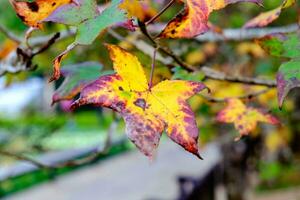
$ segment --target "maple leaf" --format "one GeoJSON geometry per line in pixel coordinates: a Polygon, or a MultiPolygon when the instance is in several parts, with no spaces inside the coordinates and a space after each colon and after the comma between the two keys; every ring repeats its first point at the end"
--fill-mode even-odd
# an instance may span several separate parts
{"type": "Polygon", "coordinates": [[[258,122],[262,122],[269,123],[274,125],[279,124],[279,122],[277,118],[273,116],[258,109],[250,107],[246,107],[242,101],[238,99],[231,98],[226,101],[227,102],[227,106],[217,114],[217,118],[216,116],[217,121],[227,123],[234,123],[235,128],[239,131],[240,135],[240,137],[247,135],[256,128],[258,122]]]}
{"type": "Polygon", "coordinates": [[[272,10],[265,12],[262,13],[257,16],[249,21],[244,25],[244,29],[245,28],[263,27],[269,24],[278,18],[283,10],[293,5],[296,1],[297,0],[284,0],[282,4],[278,7],[272,10]]]}
{"type": "Polygon", "coordinates": [[[160,33],[158,37],[165,38],[191,38],[203,33],[208,32],[209,28],[208,22],[209,16],[212,11],[221,9],[225,7],[229,4],[240,2],[252,2],[257,4],[261,4],[261,0],[186,0],[186,6],[184,10],[168,23],[164,30],[160,33]]]}
{"type": "Polygon", "coordinates": [[[20,1],[14,0],[10,0],[10,2],[13,6],[17,14],[24,23],[29,26],[37,28],[41,28],[41,21],[48,17],[50,14],[60,6],[66,4],[72,3],[74,1],[72,0],[37,0],[33,2],[20,1]]]}
{"type": "Polygon", "coordinates": [[[199,157],[197,141],[198,137],[198,130],[193,113],[186,100],[207,87],[202,82],[197,82],[178,80],[169,80],[163,81],[151,88],[149,88],[143,68],[137,58],[119,47],[114,45],[107,45],[112,60],[114,64],[113,67],[117,74],[102,76],[97,80],[82,89],[80,97],[72,106],[73,109],[82,105],[91,104],[98,106],[108,107],[120,113],[124,119],[126,124],[126,132],[129,139],[147,156],[152,157],[155,149],[158,145],[162,133],[165,129],[169,137],[188,151],[199,157]]]}

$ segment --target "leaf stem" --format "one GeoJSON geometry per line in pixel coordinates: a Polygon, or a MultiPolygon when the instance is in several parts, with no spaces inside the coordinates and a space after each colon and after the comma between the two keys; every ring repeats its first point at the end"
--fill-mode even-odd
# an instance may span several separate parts
{"type": "Polygon", "coordinates": [[[156,58],[157,48],[155,48],[153,54],[151,68],[150,77],[148,87],[149,85],[149,89],[150,91],[153,85],[153,77],[154,73],[155,65],[156,58]]]}
{"type": "Polygon", "coordinates": [[[172,1],[168,1],[170,2],[158,13],[152,18],[144,24],[146,25],[146,26],[152,23],[153,22],[165,12],[168,8],[172,6],[175,1],[176,0],[170,0],[172,1]]]}

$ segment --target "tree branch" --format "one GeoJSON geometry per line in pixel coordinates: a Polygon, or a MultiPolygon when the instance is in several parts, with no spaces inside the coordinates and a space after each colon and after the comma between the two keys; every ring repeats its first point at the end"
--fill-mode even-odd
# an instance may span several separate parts
{"type": "MultiPolygon", "coordinates": [[[[157,48],[172,58],[173,58],[174,62],[175,62],[188,71],[201,71],[204,73],[205,77],[211,79],[215,80],[224,81],[254,85],[260,85],[270,87],[276,87],[277,84],[275,80],[269,80],[256,78],[239,76],[233,76],[227,75],[222,72],[217,71],[208,67],[202,67],[197,68],[188,64],[181,60],[181,58],[176,55],[170,50],[165,47],[160,46],[150,35],[147,30],[147,27],[140,23],[141,31],[153,44],[155,49],[156,48],[157,48]]],[[[146,43],[145,42],[144,47],[141,48],[135,45],[135,43],[131,44],[135,46],[140,50],[144,52],[145,52],[144,49],[148,48],[152,49],[154,48],[146,43]]],[[[166,64],[162,58],[160,61],[163,61],[164,64],[169,65],[170,63],[166,64]]],[[[123,40],[127,40],[121,36],[119,36],[119,38],[123,38],[123,40]]],[[[152,56],[148,54],[150,57],[152,56]]],[[[113,34],[116,35],[116,33],[113,34]]]]}
{"type": "Polygon", "coordinates": [[[17,153],[13,153],[9,151],[0,149],[0,153],[1,155],[10,157],[18,160],[25,161],[26,161],[34,165],[39,168],[50,169],[58,169],[68,167],[73,167],[82,165],[90,163],[96,160],[99,156],[107,153],[111,146],[112,135],[115,130],[116,130],[118,122],[118,120],[114,120],[111,124],[109,129],[107,133],[107,137],[105,141],[104,146],[101,148],[97,147],[95,150],[85,157],[80,159],[72,160],[61,163],[55,164],[47,164],[39,161],[27,156],[17,153]]]}
{"type": "MultiPolygon", "coordinates": [[[[233,97],[228,97],[230,98],[247,99],[251,99],[260,95],[267,93],[272,88],[267,88],[259,91],[255,92],[254,92],[244,95],[237,96],[233,97]]],[[[202,97],[208,101],[213,103],[220,102],[224,102],[229,98],[217,98],[206,95],[201,94],[200,96],[202,97]]]]}
{"type": "MultiPolygon", "coordinates": [[[[236,41],[251,40],[263,37],[271,34],[280,33],[288,33],[295,32],[299,30],[299,25],[295,23],[296,24],[292,24],[284,26],[275,27],[253,28],[247,29],[241,28],[231,29],[233,28],[223,29],[221,34],[213,31],[209,31],[205,33],[194,38],[192,39],[194,39],[201,42],[208,42],[229,41],[236,41]]],[[[157,24],[149,26],[149,32],[154,33],[156,34],[166,26],[165,24],[157,24]]]]}

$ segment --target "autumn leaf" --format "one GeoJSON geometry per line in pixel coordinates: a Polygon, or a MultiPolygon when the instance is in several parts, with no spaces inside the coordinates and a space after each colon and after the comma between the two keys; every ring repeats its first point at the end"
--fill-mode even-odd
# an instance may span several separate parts
{"type": "Polygon", "coordinates": [[[120,113],[124,119],[126,124],[126,133],[129,139],[147,156],[152,157],[161,137],[162,132],[165,130],[169,137],[188,151],[199,157],[197,141],[199,132],[195,120],[194,115],[186,100],[207,87],[201,82],[184,81],[180,80],[170,80],[162,81],[150,89],[143,68],[137,58],[119,47],[114,45],[107,45],[116,73],[117,74],[102,76],[94,82],[86,86],[81,92],[80,98],[72,105],[73,109],[82,105],[91,104],[98,106],[108,107],[120,113]]]}
{"type": "Polygon", "coordinates": [[[217,121],[227,123],[234,123],[235,128],[239,131],[241,137],[245,135],[247,135],[256,128],[258,122],[260,122],[269,123],[274,125],[279,124],[279,120],[270,114],[263,112],[262,110],[250,107],[246,107],[242,101],[238,99],[232,99],[232,98],[225,101],[227,102],[227,106],[217,114],[217,121]]]}
{"type": "Polygon", "coordinates": [[[282,11],[283,10],[293,5],[296,1],[294,0],[284,0],[282,4],[278,7],[272,10],[265,12],[262,13],[257,16],[249,21],[244,25],[244,29],[245,28],[263,27],[266,26],[277,19],[280,15],[282,11]]]}
{"type": "Polygon", "coordinates": [[[72,3],[72,0],[38,0],[31,2],[12,0],[10,0],[10,2],[13,6],[17,14],[24,23],[29,26],[37,28],[41,28],[41,21],[48,17],[50,14],[60,6],[65,4],[69,4],[72,3]]]}
{"type": "Polygon", "coordinates": [[[99,77],[99,75],[107,74],[108,73],[101,72],[102,68],[102,65],[96,62],[86,62],[78,64],[63,66],[61,70],[63,77],[64,75],[64,80],[57,90],[55,92],[52,99],[53,99],[53,103],[64,100],[72,100],[75,96],[79,94],[82,89],[87,85],[95,80],[99,77]]]}
{"type": "Polygon", "coordinates": [[[221,9],[225,7],[229,4],[240,2],[252,2],[257,4],[261,4],[261,0],[186,0],[186,6],[184,10],[178,15],[168,23],[164,30],[159,34],[159,37],[164,38],[191,38],[203,33],[208,32],[209,28],[208,22],[209,16],[212,11],[221,9]]]}
{"type": "MultiPolygon", "coordinates": [[[[114,25],[122,23],[128,21],[125,11],[119,8],[120,4],[123,1],[117,0],[112,0],[105,10],[99,14],[93,17],[87,19],[80,22],[77,20],[70,20],[66,18],[60,21],[62,23],[73,23],[77,24],[77,32],[76,36],[75,41],[68,46],[65,51],[64,51],[54,59],[54,72],[52,77],[50,81],[57,80],[60,76],[60,67],[62,60],[67,54],[69,52],[77,46],[80,45],[88,45],[92,44],[99,34],[107,28],[114,25]]],[[[82,7],[77,9],[80,9],[80,13],[81,13],[85,16],[80,19],[86,18],[85,11],[85,6],[92,5],[93,0],[82,0],[80,5],[78,5],[82,7]]],[[[69,10],[65,11],[66,16],[72,16],[76,9],[69,6],[68,6],[69,10]]],[[[51,20],[59,17],[56,14],[55,16],[51,16],[51,20]]],[[[55,20],[58,21],[60,20],[55,20]]]]}

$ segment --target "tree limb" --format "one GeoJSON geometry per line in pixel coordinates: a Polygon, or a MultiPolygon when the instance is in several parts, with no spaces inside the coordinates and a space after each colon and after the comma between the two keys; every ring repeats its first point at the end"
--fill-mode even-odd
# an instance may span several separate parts
{"type": "Polygon", "coordinates": [[[101,148],[98,147],[92,152],[88,155],[86,157],[74,160],[70,160],[62,163],[54,164],[47,164],[34,159],[28,156],[21,154],[17,153],[13,153],[9,151],[0,149],[0,153],[1,155],[10,157],[18,160],[25,161],[26,161],[34,165],[39,168],[48,169],[58,169],[68,167],[72,167],[79,166],[90,163],[96,160],[99,156],[107,153],[111,146],[112,141],[112,135],[115,130],[116,130],[118,122],[118,120],[114,120],[111,124],[109,129],[107,133],[107,137],[105,141],[104,146],[101,148]]]}
{"type": "MultiPolygon", "coordinates": [[[[131,44],[144,53],[149,56],[152,57],[152,53],[155,47],[156,47],[164,53],[171,57],[174,61],[171,61],[165,58],[165,57],[158,53],[156,59],[161,62],[167,66],[169,66],[174,62],[176,63],[188,71],[199,71],[203,72],[206,78],[216,80],[224,81],[241,83],[253,85],[258,85],[270,87],[276,87],[276,84],[277,85],[275,80],[269,80],[249,77],[237,76],[231,76],[205,66],[198,68],[190,65],[181,60],[181,58],[176,55],[170,50],[168,50],[164,47],[159,46],[154,40],[149,40],[155,43],[154,47],[141,40],[136,40],[135,42],[131,42],[127,40],[125,38],[114,31],[110,29],[109,32],[112,36],[123,41],[126,41],[131,44]]],[[[145,36],[148,37],[150,36],[145,36]]]]}
{"type": "MultiPolygon", "coordinates": [[[[243,28],[239,28],[231,29],[233,28],[223,29],[221,34],[213,31],[209,31],[205,33],[194,38],[192,39],[194,39],[201,42],[208,42],[229,41],[236,41],[251,40],[263,37],[271,34],[280,33],[288,33],[295,32],[299,30],[299,26],[297,23],[293,24],[292,24],[284,26],[273,27],[253,28],[247,29],[243,28]]],[[[157,24],[149,26],[149,31],[152,33],[157,33],[165,27],[165,24],[157,24]]]]}

